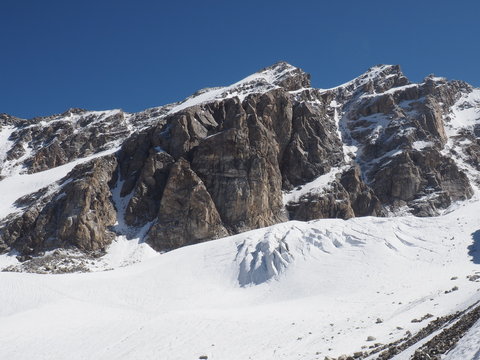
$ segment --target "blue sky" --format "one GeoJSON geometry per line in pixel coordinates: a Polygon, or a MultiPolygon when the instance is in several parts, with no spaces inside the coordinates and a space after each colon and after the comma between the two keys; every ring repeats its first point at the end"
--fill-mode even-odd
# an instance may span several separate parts
{"type": "Polygon", "coordinates": [[[419,81],[431,73],[465,81],[480,87],[480,28],[478,18],[480,3],[476,1],[409,1],[281,1],[198,1],[54,0],[0,0],[0,112],[28,118],[62,112],[73,106],[95,110],[119,108],[132,112],[180,100],[203,87],[227,85],[282,59],[309,72],[315,87],[331,87],[349,80],[377,63],[400,64],[405,74],[413,81],[419,81]]]}

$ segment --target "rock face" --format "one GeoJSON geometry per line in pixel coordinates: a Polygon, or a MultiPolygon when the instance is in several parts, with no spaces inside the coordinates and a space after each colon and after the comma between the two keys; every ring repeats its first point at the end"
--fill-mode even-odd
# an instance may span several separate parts
{"type": "Polygon", "coordinates": [[[220,132],[202,141],[192,154],[192,167],[203,180],[214,201],[227,228],[235,232],[269,225],[283,220],[281,193],[282,184],[279,166],[279,156],[291,131],[288,125],[291,124],[291,104],[285,96],[277,96],[269,95],[253,96],[244,102],[245,106],[233,99],[220,104],[221,108],[216,110],[225,115],[225,118],[218,118],[221,128],[220,132]],[[286,124],[285,128],[280,129],[281,124],[286,124]]]}
{"type": "Polygon", "coordinates": [[[178,247],[224,236],[228,234],[222,223],[220,216],[210,195],[200,178],[192,171],[188,162],[182,158],[176,162],[171,171],[160,204],[157,221],[150,230],[147,236],[147,240],[156,250],[170,250],[178,247]]]}
{"type": "Polygon", "coordinates": [[[437,151],[433,149],[427,149],[422,151],[407,151],[395,157],[387,167],[379,169],[375,176],[374,188],[380,199],[385,202],[399,205],[410,204],[415,215],[424,216],[431,216],[436,215],[436,210],[448,207],[454,201],[465,200],[473,196],[473,191],[467,177],[456,165],[452,159],[444,157],[437,151]]]}
{"type": "Polygon", "coordinates": [[[73,246],[85,251],[93,251],[102,250],[114,239],[114,233],[108,229],[116,222],[116,211],[110,199],[110,187],[109,183],[113,176],[116,166],[115,156],[109,156],[96,159],[77,167],[62,180],[57,191],[47,188],[41,190],[32,197],[23,198],[16,202],[18,206],[27,206],[26,211],[20,216],[7,221],[3,224],[0,236],[1,241],[25,254],[34,254],[42,251],[56,248],[73,246]]]}
{"type": "Polygon", "coordinates": [[[301,197],[298,202],[290,203],[286,205],[292,219],[297,220],[306,221],[324,218],[341,218],[346,219],[361,216],[385,216],[386,214],[381,202],[372,190],[360,179],[360,167],[354,166],[342,173],[340,178],[331,183],[329,187],[322,193],[318,194],[307,194],[301,197]]]}
{"type": "Polygon", "coordinates": [[[133,226],[137,226],[153,220],[157,215],[161,198],[167,182],[171,167],[174,162],[173,158],[164,151],[151,153],[146,159],[134,189],[133,195],[126,208],[125,219],[126,223],[133,226]]]}
{"type": "Polygon", "coordinates": [[[81,163],[62,179],[17,200],[18,211],[0,219],[0,253],[14,249],[26,255],[60,247],[73,247],[89,252],[102,250],[119,234],[127,228],[129,233],[146,233],[145,240],[157,250],[163,251],[293,219],[348,218],[359,216],[385,216],[400,211],[422,216],[435,215],[456,201],[468,199],[479,181],[476,171],[480,171],[480,124],[470,115],[480,108],[480,91],[463,82],[429,76],[420,84],[411,84],[397,66],[378,65],[352,81],[330,90],[311,89],[309,74],[286,63],[278,63],[228,87],[201,90],[182,102],[130,114],[118,110],[98,112],[72,109],[61,115],[26,120],[0,114],[0,139],[6,143],[0,152],[0,179],[57,168],[74,160],[81,163]],[[116,153],[88,161],[84,158],[107,150],[116,153]],[[291,201],[284,202],[284,194],[297,194],[291,201]]]}
{"type": "MultiPolygon", "coordinates": [[[[445,126],[445,119],[452,114],[452,109],[462,96],[473,91],[469,85],[456,81],[448,82],[442,78],[427,77],[422,84],[411,84],[406,82],[398,67],[381,66],[370,69],[372,79],[362,85],[362,92],[350,85],[350,94],[343,89],[336,94],[337,102],[343,101],[342,116],[339,120],[343,138],[347,144],[356,144],[357,148],[355,160],[360,166],[363,178],[383,204],[394,210],[402,207],[419,216],[428,216],[438,214],[438,210],[446,208],[454,201],[468,199],[473,193],[469,180],[466,175],[458,166],[450,154],[445,154],[444,149],[450,145],[445,126]],[[381,79],[388,79],[387,84],[381,79]]],[[[468,156],[474,163],[476,155],[468,156]]]]}
{"type": "Polygon", "coordinates": [[[311,105],[307,102],[302,102],[294,107],[293,116],[293,135],[285,151],[282,163],[282,167],[285,187],[296,186],[313,180],[320,175],[328,172],[332,166],[338,166],[342,164],[343,160],[342,144],[336,132],[336,128],[335,124],[327,114],[326,106],[315,106],[311,105]]]}

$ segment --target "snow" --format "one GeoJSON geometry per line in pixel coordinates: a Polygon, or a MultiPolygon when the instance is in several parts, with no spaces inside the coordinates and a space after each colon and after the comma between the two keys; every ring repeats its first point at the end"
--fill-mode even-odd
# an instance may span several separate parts
{"type": "Polygon", "coordinates": [[[112,190],[112,197],[114,205],[117,211],[117,220],[113,228],[113,230],[117,235],[112,244],[108,247],[106,255],[102,257],[100,261],[90,266],[91,270],[95,271],[128,266],[160,255],[148,245],[144,242],[144,238],[148,230],[152,224],[148,223],[142,227],[132,227],[127,225],[124,220],[125,213],[129,202],[133,195],[133,192],[123,197],[120,196],[121,191],[124,181],[119,179],[116,185],[112,190]]]}
{"type": "Polygon", "coordinates": [[[386,343],[402,337],[407,330],[414,332],[427,324],[410,322],[428,313],[438,316],[450,313],[472,302],[478,295],[478,285],[465,277],[480,269],[468,251],[474,232],[478,230],[477,215],[480,209],[478,200],[460,204],[457,210],[441,217],[358,218],[345,221],[333,219],[308,222],[290,222],[172,251],[130,266],[109,271],[83,274],[41,275],[18,273],[0,273],[0,334],[3,357],[19,359],[135,359],[195,359],[204,354],[210,359],[322,359],[327,355],[337,356],[355,351],[371,343],[366,341],[367,336],[375,336],[378,342],[386,343]],[[457,285],[460,290],[447,294],[443,292],[457,285]],[[375,324],[380,316],[384,323],[375,324]]]}
{"type": "Polygon", "coordinates": [[[473,130],[475,125],[480,124],[480,89],[474,89],[469,93],[464,94],[453,106],[449,115],[444,121],[445,127],[445,132],[449,138],[442,151],[443,155],[452,157],[455,161],[458,167],[466,173],[472,186],[477,193],[480,191],[477,187],[478,172],[471,164],[469,157],[465,152],[463,148],[469,144],[470,139],[457,139],[459,133],[464,129],[473,130]]]}
{"type": "Polygon", "coordinates": [[[143,232],[140,230],[135,238],[130,238],[125,235],[118,235],[107,250],[107,254],[101,258],[99,262],[93,264],[89,267],[92,271],[109,270],[116,268],[129,266],[161,255],[142,240],[145,234],[145,227],[143,232]]]}
{"type": "Polygon", "coordinates": [[[345,127],[345,122],[341,120],[343,119],[339,113],[339,108],[341,108],[341,104],[338,104],[336,100],[332,100],[329,105],[334,108],[334,121],[336,125],[337,129],[337,135],[340,140],[342,140],[342,145],[344,156],[344,160],[347,162],[356,156],[358,151],[358,146],[354,145],[348,145],[347,143],[348,141],[353,142],[353,141],[349,136],[349,132],[345,127]]]}
{"type": "MultiPolygon", "coordinates": [[[[407,89],[412,88],[418,87],[418,84],[409,84],[402,86],[394,87],[388,90],[382,92],[381,95],[389,94],[393,94],[399,91],[403,91],[407,89]]],[[[365,98],[375,97],[379,95],[378,94],[364,94],[360,97],[365,98]]]]}
{"type": "Polygon", "coordinates": [[[283,194],[283,203],[286,204],[290,202],[298,202],[300,198],[304,195],[311,193],[312,194],[319,194],[324,192],[328,189],[328,185],[335,180],[337,174],[340,174],[346,170],[349,166],[344,166],[342,167],[334,167],[327,173],[318,177],[311,182],[307,183],[292,190],[283,194]]]}
{"type": "MultiPolygon", "coordinates": [[[[363,74],[356,78],[352,80],[332,88],[324,89],[318,89],[321,91],[328,91],[351,87],[352,86],[359,87],[369,82],[374,80],[381,75],[382,72],[386,71],[395,65],[378,65],[369,69],[363,74]]],[[[389,78],[395,76],[395,74],[390,74],[384,78],[389,78]]]]}
{"type": "Polygon", "coordinates": [[[413,148],[417,150],[421,150],[428,147],[432,147],[433,145],[433,143],[428,141],[423,141],[419,140],[421,141],[415,141],[412,145],[413,148]]]}
{"type": "Polygon", "coordinates": [[[455,136],[463,128],[468,128],[472,129],[474,125],[480,123],[480,89],[474,89],[469,93],[465,94],[456,102],[452,108],[452,114],[445,124],[445,129],[448,136],[455,136]]]}
{"type": "Polygon", "coordinates": [[[260,93],[280,87],[277,84],[278,81],[297,69],[289,64],[284,63],[284,68],[281,68],[282,64],[262,70],[243,79],[238,82],[226,87],[217,87],[203,90],[195,94],[188,98],[183,102],[171,109],[167,114],[172,114],[190,107],[204,103],[222,99],[237,97],[242,101],[249,95],[255,93],[260,93]]]}

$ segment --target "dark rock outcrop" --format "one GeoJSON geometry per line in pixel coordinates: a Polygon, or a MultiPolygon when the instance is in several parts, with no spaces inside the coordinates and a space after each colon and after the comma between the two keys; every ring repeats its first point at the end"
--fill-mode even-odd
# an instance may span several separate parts
{"type": "Polygon", "coordinates": [[[201,180],[190,167],[187,161],[181,157],[173,166],[163,193],[156,222],[150,230],[147,236],[147,242],[157,250],[171,250],[182,246],[216,238],[228,235],[228,233],[222,224],[221,218],[209,193],[201,180]]]}
{"type": "Polygon", "coordinates": [[[402,206],[408,203],[413,209],[413,213],[419,216],[431,216],[436,214],[436,210],[448,207],[453,201],[466,200],[474,194],[466,175],[460,170],[452,159],[445,157],[433,149],[426,149],[422,151],[406,151],[399,155],[394,157],[388,165],[379,169],[375,176],[373,188],[380,199],[385,203],[402,206]]]}
{"type": "Polygon", "coordinates": [[[383,207],[382,204],[373,191],[364,183],[360,177],[360,171],[359,167],[355,166],[347,170],[337,179],[331,183],[327,189],[322,193],[316,194],[307,194],[301,197],[298,202],[293,202],[286,205],[292,219],[297,220],[306,221],[323,218],[341,218],[346,219],[361,216],[385,216],[386,212],[383,207]]]}
{"type": "Polygon", "coordinates": [[[167,183],[167,179],[170,171],[170,168],[174,162],[173,158],[164,151],[159,150],[158,152],[152,152],[146,159],[141,170],[140,175],[134,188],[132,197],[129,202],[125,214],[125,220],[127,224],[134,226],[142,225],[150,221],[154,220],[158,213],[159,207],[163,192],[167,183]]]}
{"type": "Polygon", "coordinates": [[[60,189],[50,195],[50,189],[44,189],[40,192],[39,197],[23,214],[4,223],[0,235],[1,241],[9,246],[26,254],[62,247],[74,247],[86,251],[102,250],[113,241],[114,235],[108,228],[116,222],[116,211],[110,199],[110,184],[116,168],[116,161],[114,156],[108,156],[96,159],[76,167],[60,184],[60,189]]]}
{"type": "Polygon", "coordinates": [[[336,125],[328,115],[325,104],[320,103],[323,107],[309,105],[306,101],[295,105],[293,113],[292,136],[282,160],[282,170],[284,182],[284,187],[296,186],[313,180],[317,177],[330,171],[331,167],[340,165],[343,161],[343,152],[341,142],[336,132],[336,125]]]}

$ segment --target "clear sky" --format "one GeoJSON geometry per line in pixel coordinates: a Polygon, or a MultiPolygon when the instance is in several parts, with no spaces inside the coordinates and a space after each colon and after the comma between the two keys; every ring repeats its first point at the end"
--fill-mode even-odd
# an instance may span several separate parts
{"type": "Polygon", "coordinates": [[[429,74],[464,80],[480,87],[480,2],[476,0],[359,1],[339,0],[254,1],[108,0],[0,0],[0,112],[28,118],[62,112],[71,107],[99,110],[119,108],[132,112],[180,100],[203,87],[227,85],[277,61],[284,60],[309,72],[315,87],[331,87],[349,80],[376,64],[400,64],[405,74],[413,81],[419,81],[429,74]]]}

